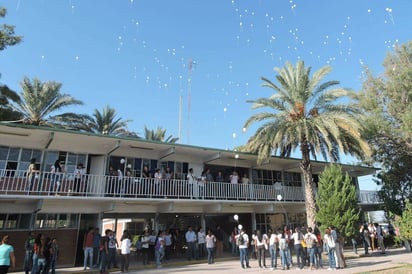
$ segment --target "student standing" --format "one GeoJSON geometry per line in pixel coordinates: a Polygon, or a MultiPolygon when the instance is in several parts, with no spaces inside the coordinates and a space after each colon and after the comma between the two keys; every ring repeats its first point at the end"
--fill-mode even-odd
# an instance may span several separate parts
{"type": "Polygon", "coordinates": [[[12,245],[8,244],[9,240],[9,237],[10,236],[6,235],[2,237],[2,239],[0,247],[0,274],[4,274],[8,273],[9,268],[15,268],[15,260],[14,249],[12,245]]]}
{"type": "Polygon", "coordinates": [[[213,264],[214,262],[214,251],[216,240],[216,239],[211,230],[209,228],[208,233],[205,239],[206,247],[208,255],[208,264],[213,264]]]}
{"type": "Polygon", "coordinates": [[[124,231],[124,232],[121,239],[121,272],[128,271],[129,267],[130,257],[130,248],[132,244],[131,240],[131,236],[129,232],[128,231],[124,231]]]}

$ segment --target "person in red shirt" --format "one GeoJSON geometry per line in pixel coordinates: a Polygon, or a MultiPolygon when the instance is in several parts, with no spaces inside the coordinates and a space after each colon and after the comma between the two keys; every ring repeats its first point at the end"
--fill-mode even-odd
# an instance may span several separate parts
{"type": "Polygon", "coordinates": [[[84,270],[93,266],[93,246],[94,232],[94,228],[90,226],[84,237],[83,247],[84,255],[84,270]],[[87,261],[89,258],[89,264],[88,266],[87,261]]]}

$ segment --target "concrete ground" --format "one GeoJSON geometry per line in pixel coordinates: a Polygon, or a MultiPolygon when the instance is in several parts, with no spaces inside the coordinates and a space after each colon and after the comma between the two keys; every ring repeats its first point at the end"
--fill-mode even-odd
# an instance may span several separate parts
{"type": "MultiPolygon", "coordinates": [[[[327,262],[327,255],[323,256],[324,269],[317,269],[312,271],[306,267],[302,270],[298,269],[294,266],[289,270],[282,271],[280,267],[272,271],[270,268],[263,269],[259,268],[257,260],[252,259],[250,262],[251,268],[247,269],[242,269],[238,257],[233,257],[228,254],[225,257],[217,259],[214,264],[209,265],[205,260],[189,261],[183,257],[169,260],[168,262],[162,265],[162,268],[156,268],[154,264],[145,266],[133,259],[127,273],[133,274],[134,273],[163,274],[168,273],[177,274],[196,273],[201,274],[214,273],[235,274],[244,272],[249,274],[270,272],[275,271],[279,271],[287,273],[300,273],[304,272],[329,273],[327,262]]],[[[367,256],[360,256],[350,251],[345,251],[347,268],[335,270],[339,273],[366,273],[371,271],[384,270],[389,270],[400,265],[412,263],[412,256],[411,252],[407,252],[403,247],[396,249],[389,249],[384,255],[379,252],[374,252],[367,256]]],[[[83,267],[75,267],[71,268],[65,268],[57,269],[56,273],[77,273],[90,274],[99,273],[98,269],[83,270],[83,267]]],[[[110,273],[121,273],[119,269],[111,269],[110,273]]],[[[266,265],[270,266],[270,259],[266,257],[266,265]]],[[[25,272],[15,272],[14,273],[22,274],[25,272]]],[[[278,257],[278,263],[281,261],[278,257]]]]}

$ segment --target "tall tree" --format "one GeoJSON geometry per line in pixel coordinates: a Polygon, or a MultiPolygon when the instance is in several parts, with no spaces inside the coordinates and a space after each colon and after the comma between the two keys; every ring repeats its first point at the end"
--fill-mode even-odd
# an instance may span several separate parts
{"type": "Polygon", "coordinates": [[[18,102],[20,99],[19,95],[14,91],[10,89],[5,85],[0,85],[0,121],[6,122],[7,121],[13,121],[22,119],[20,113],[14,110],[13,109],[10,104],[11,101],[18,102]]]}
{"type": "Polygon", "coordinates": [[[62,84],[53,81],[43,82],[36,78],[30,80],[29,78],[25,77],[21,84],[22,91],[18,99],[10,101],[10,107],[19,114],[21,118],[18,122],[41,126],[51,126],[55,127],[62,126],[67,120],[79,119],[80,115],[70,112],[55,114],[65,107],[76,105],[83,105],[82,101],[78,100],[67,94],[62,94],[60,91],[62,84]]]}
{"type": "Polygon", "coordinates": [[[166,129],[162,129],[161,127],[158,127],[156,130],[150,129],[146,126],[145,125],[144,132],[144,139],[148,140],[155,141],[170,143],[175,143],[180,139],[171,135],[170,135],[166,138],[165,139],[166,133],[166,129]]]}
{"type": "Polygon", "coordinates": [[[381,165],[381,171],[374,182],[382,186],[379,194],[384,203],[384,208],[388,215],[392,213],[400,215],[406,204],[406,199],[412,199],[412,172],[410,168],[412,159],[412,41],[402,45],[396,46],[393,51],[388,53],[383,63],[384,70],[383,74],[376,76],[366,67],[365,72],[365,77],[360,95],[359,105],[365,110],[367,118],[365,122],[367,130],[365,135],[373,150],[372,159],[381,165]]]}
{"type": "Polygon", "coordinates": [[[128,136],[127,125],[131,120],[124,120],[120,117],[118,117],[115,109],[109,106],[105,106],[101,112],[96,108],[92,116],[88,115],[83,115],[82,119],[74,122],[71,126],[78,129],[88,132],[117,136],[124,135],[128,136]]]}
{"type": "Polygon", "coordinates": [[[347,237],[356,235],[357,227],[360,214],[360,210],[357,201],[357,194],[355,185],[352,183],[351,178],[347,173],[343,175],[341,167],[335,164],[326,167],[319,178],[318,191],[316,196],[317,208],[316,220],[321,223],[322,230],[330,225],[333,225],[338,228],[342,236],[347,237]]]}
{"type": "MultiPolygon", "coordinates": [[[[19,97],[17,93],[9,88],[5,85],[0,83],[0,121],[8,121],[21,119],[20,118],[19,114],[12,109],[9,105],[10,101],[18,101],[19,97]]],[[[22,41],[22,37],[15,35],[14,29],[15,27],[11,25],[4,24],[0,26],[0,52],[10,46],[16,45],[22,41]]],[[[6,16],[7,11],[4,7],[0,7],[0,17],[3,18],[6,16]]]]}
{"type": "Polygon", "coordinates": [[[268,98],[262,98],[249,101],[254,109],[266,109],[266,111],[254,115],[245,122],[245,129],[255,122],[264,122],[247,142],[247,150],[258,153],[258,162],[262,162],[278,152],[282,157],[289,157],[296,148],[300,148],[302,158],[300,165],[305,186],[305,203],[307,215],[307,221],[310,226],[315,222],[316,207],[310,155],[316,160],[318,153],[334,162],[339,161],[339,152],[355,156],[362,159],[371,152],[361,134],[363,127],[360,121],[360,109],[349,103],[348,99],[355,95],[352,91],[342,88],[331,88],[340,83],[335,81],[320,82],[332,69],[328,66],[322,67],[311,76],[311,67],[305,67],[303,61],[298,61],[295,67],[287,62],[284,68],[275,68],[278,74],[276,78],[280,86],[263,77],[263,86],[272,89],[276,92],[268,98]]]}
{"type": "MultiPolygon", "coordinates": [[[[17,44],[21,42],[22,40],[22,36],[15,35],[15,26],[6,24],[2,24],[4,25],[0,25],[0,51],[5,50],[8,46],[12,46],[17,44]]],[[[3,8],[5,7],[0,7],[0,17],[3,18],[5,17],[7,13],[7,9],[3,8]]]]}
{"type": "Polygon", "coordinates": [[[400,238],[400,240],[411,243],[410,242],[412,238],[412,205],[411,201],[407,200],[405,206],[405,208],[401,215],[397,215],[395,218],[395,226],[399,228],[400,233],[396,236],[400,238]]]}

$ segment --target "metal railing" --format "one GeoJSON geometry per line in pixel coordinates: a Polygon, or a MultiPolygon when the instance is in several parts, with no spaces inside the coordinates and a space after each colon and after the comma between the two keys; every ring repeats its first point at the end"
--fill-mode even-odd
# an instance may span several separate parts
{"type": "MultiPolygon", "coordinates": [[[[75,174],[42,172],[29,175],[24,171],[10,170],[0,170],[0,196],[7,195],[27,195],[50,196],[71,196],[128,198],[143,199],[197,199],[220,200],[278,201],[279,196],[282,201],[293,202],[305,202],[304,189],[301,187],[293,187],[285,186],[279,187],[272,185],[244,184],[233,184],[225,182],[197,182],[190,184],[187,180],[143,178],[137,177],[123,177],[104,175],[84,175],[76,178],[75,174]]],[[[376,196],[375,193],[369,192],[366,193],[361,191],[359,195],[359,202],[367,201],[368,202],[376,196]]]]}

